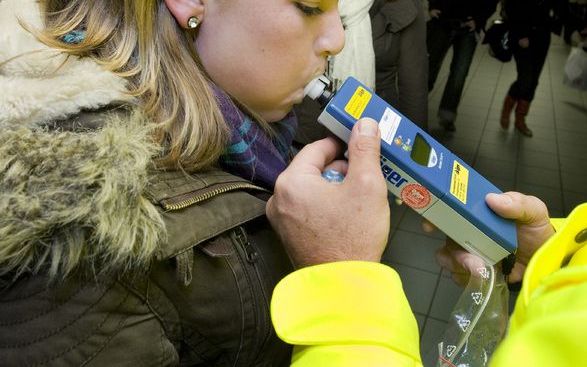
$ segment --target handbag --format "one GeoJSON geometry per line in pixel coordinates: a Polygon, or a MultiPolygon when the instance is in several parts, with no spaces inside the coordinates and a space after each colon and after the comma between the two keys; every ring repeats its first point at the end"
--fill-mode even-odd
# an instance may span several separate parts
{"type": "Polygon", "coordinates": [[[502,62],[508,62],[512,60],[513,52],[510,44],[509,29],[507,22],[499,19],[493,21],[486,33],[483,40],[483,44],[488,44],[489,48],[489,54],[493,57],[502,62]]]}
{"type": "Polygon", "coordinates": [[[564,71],[563,84],[580,90],[587,91],[587,43],[573,48],[568,57],[564,67],[564,71]]]}

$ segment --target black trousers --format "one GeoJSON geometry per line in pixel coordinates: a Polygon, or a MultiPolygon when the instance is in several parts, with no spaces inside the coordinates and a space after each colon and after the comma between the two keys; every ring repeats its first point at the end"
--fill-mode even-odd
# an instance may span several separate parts
{"type": "Polygon", "coordinates": [[[521,48],[516,40],[511,41],[514,46],[513,50],[513,54],[516,64],[517,74],[517,78],[510,87],[508,94],[516,99],[520,99],[529,101],[533,100],[540,76],[542,70],[544,65],[550,44],[550,29],[543,28],[533,30],[529,37],[529,48],[521,48]]]}

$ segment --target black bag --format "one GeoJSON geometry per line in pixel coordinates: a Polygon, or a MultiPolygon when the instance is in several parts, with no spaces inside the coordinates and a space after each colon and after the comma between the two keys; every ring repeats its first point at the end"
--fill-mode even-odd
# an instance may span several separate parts
{"type": "Polygon", "coordinates": [[[512,58],[513,54],[509,37],[509,28],[506,22],[502,20],[495,20],[486,32],[483,42],[483,44],[489,44],[489,51],[490,55],[503,62],[509,62],[512,58]]]}

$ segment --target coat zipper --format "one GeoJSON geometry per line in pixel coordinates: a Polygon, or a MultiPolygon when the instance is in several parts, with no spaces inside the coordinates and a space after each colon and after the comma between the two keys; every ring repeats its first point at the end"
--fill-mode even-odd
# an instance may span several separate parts
{"type": "Polygon", "coordinates": [[[262,258],[258,264],[259,254],[248,238],[246,231],[241,225],[234,230],[236,239],[243,251],[246,259],[253,267],[258,281],[259,290],[263,298],[263,308],[265,312],[261,311],[259,314],[259,318],[263,320],[262,324],[266,326],[265,327],[262,333],[264,337],[261,341],[258,347],[258,353],[263,350],[271,334],[271,330],[269,325],[269,321],[266,315],[269,313],[269,301],[265,290],[264,277],[262,276],[260,268],[263,264],[262,258]]]}
{"type": "Polygon", "coordinates": [[[180,210],[207,200],[224,193],[237,190],[250,190],[261,191],[269,193],[269,191],[265,189],[247,182],[234,182],[230,183],[223,183],[214,185],[174,197],[162,200],[161,204],[166,211],[175,211],[180,210]]]}
{"type": "Polygon", "coordinates": [[[235,235],[245,254],[246,260],[251,264],[255,263],[258,257],[258,253],[248,239],[245,231],[240,225],[235,231],[235,235]]]}

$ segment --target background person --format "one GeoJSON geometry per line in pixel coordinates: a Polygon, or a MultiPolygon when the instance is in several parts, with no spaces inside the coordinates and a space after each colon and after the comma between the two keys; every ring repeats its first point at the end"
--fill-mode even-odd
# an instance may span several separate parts
{"type": "Polygon", "coordinates": [[[501,128],[508,130],[511,112],[515,109],[515,129],[525,136],[532,137],[532,130],[526,125],[526,118],[537,87],[542,69],[544,65],[550,44],[550,34],[554,19],[563,3],[553,0],[505,0],[503,4],[503,12],[510,27],[510,41],[516,65],[517,79],[512,83],[504,100],[500,122],[501,128]]]}
{"type": "Polygon", "coordinates": [[[466,80],[478,41],[479,34],[484,28],[488,18],[495,11],[497,0],[489,0],[471,1],[465,0],[428,0],[430,19],[427,24],[427,46],[429,59],[428,88],[429,92],[433,89],[439,72],[448,51],[452,46],[453,54],[449,74],[444,89],[438,111],[439,123],[448,131],[455,131],[455,123],[458,107],[466,80]]]}
{"type": "Polygon", "coordinates": [[[377,0],[370,9],[375,55],[376,81],[376,93],[423,129],[428,130],[428,95],[427,91],[428,71],[428,58],[426,48],[426,26],[424,9],[420,0],[377,0]]]}
{"type": "Polygon", "coordinates": [[[352,76],[359,80],[371,89],[375,89],[375,58],[371,35],[371,24],[369,16],[369,12],[374,0],[339,0],[339,12],[345,28],[345,46],[342,51],[331,59],[331,77],[337,89],[347,77],[352,76]]]}

